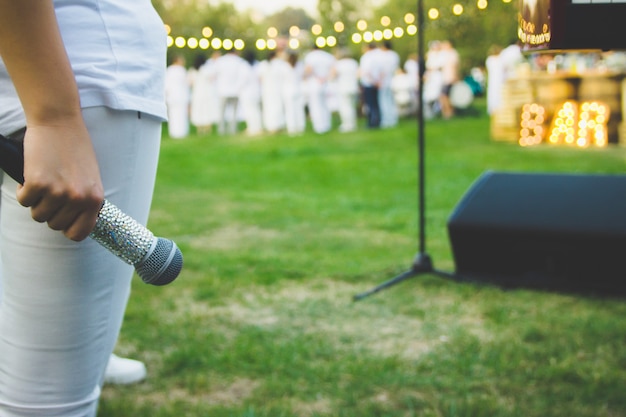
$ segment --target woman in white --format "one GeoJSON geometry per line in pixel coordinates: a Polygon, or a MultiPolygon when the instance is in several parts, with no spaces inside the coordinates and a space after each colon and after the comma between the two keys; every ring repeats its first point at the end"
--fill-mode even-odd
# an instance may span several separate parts
{"type": "Polygon", "coordinates": [[[433,118],[440,110],[439,99],[444,86],[443,72],[442,71],[443,63],[441,51],[441,41],[434,40],[429,44],[429,48],[426,55],[423,92],[424,104],[424,113],[427,118],[433,118]]]}
{"type": "Polygon", "coordinates": [[[303,91],[303,67],[299,60],[295,51],[288,52],[286,65],[281,65],[280,71],[285,74],[281,77],[283,81],[282,93],[283,97],[285,114],[285,122],[287,133],[291,135],[297,135],[303,133],[305,129],[305,113],[303,91]]]}
{"type": "Polygon", "coordinates": [[[217,93],[219,100],[219,109],[218,114],[219,118],[218,127],[219,134],[235,134],[238,129],[239,103],[239,98],[244,85],[246,81],[246,76],[248,67],[248,63],[240,57],[238,51],[233,49],[218,58],[215,64],[217,93]]]}
{"type": "Polygon", "coordinates": [[[2,289],[0,297],[0,417],[95,417],[105,369],[119,332],[129,294],[133,268],[91,239],[85,239],[94,227],[104,197],[140,223],[147,223],[160,148],[161,126],[167,115],[164,94],[166,36],[163,23],[149,0],[80,0],[0,0],[0,133],[7,136],[25,126],[24,186],[19,186],[9,176],[3,174],[0,210],[0,254],[2,258],[2,289]]]}
{"type": "Polygon", "coordinates": [[[261,88],[260,65],[256,60],[253,52],[249,51],[243,56],[249,65],[245,71],[245,81],[240,94],[240,99],[242,112],[246,125],[246,134],[249,136],[256,136],[263,133],[261,106],[261,88]]]}
{"type": "Polygon", "coordinates": [[[305,69],[305,77],[307,85],[309,111],[314,132],[319,134],[328,132],[332,126],[332,115],[328,104],[327,91],[329,81],[332,69],[335,63],[335,57],[331,54],[315,46],[315,48],[306,55],[304,59],[305,69]]]}
{"type": "Polygon", "coordinates": [[[262,106],[263,124],[266,131],[270,133],[276,133],[285,127],[285,118],[284,103],[282,91],[284,80],[282,77],[285,72],[285,66],[288,65],[275,51],[271,51],[266,62],[262,62],[261,73],[262,99],[262,106]]]}
{"type": "Polygon", "coordinates": [[[217,85],[216,62],[222,56],[221,51],[215,50],[205,64],[202,69],[206,76],[209,83],[208,90],[210,91],[208,94],[208,100],[207,111],[209,114],[210,121],[213,131],[213,127],[218,125],[220,119],[219,115],[220,107],[220,100],[217,91],[217,85]]]}
{"type": "Polygon", "coordinates": [[[381,55],[383,71],[382,79],[378,90],[381,115],[381,127],[387,128],[396,126],[398,122],[398,111],[397,106],[392,88],[392,82],[394,77],[400,66],[400,59],[398,53],[392,49],[391,41],[384,41],[381,45],[381,55]]]}
{"type": "Polygon", "coordinates": [[[359,89],[359,62],[355,59],[351,57],[348,49],[339,49],[336,55],[337,59],[332,71],[332,78],[335,83],[337,90],[338,111],[341,122],[339,129],[342,132],[348,132],[356,130],[357,126],[357,104],[359,89]]]}
{"type": "Polygon", "coordinates": [[[198,134],[203,135],[211,132],[213,126],[218,122],[217,113],[217,103],[215,99],[216,93],[214,85],[215,83],[214,76],[212,69],[213,60],[207,60],[203,55],[199,55],[196,59],[192,68],[188,70],[189,83],[191,87],[190,116],[190,123],[195,126],[198,134]]]}
{"type": "Polygon", "coordinates": [[[169,136],[174,139],[182,139],[188,137],[190,127],[189,115],[190,93],[189,82],[185,65],[185,60],[182,55],[178,55],[173,58],[171,65],[167,67],[165,79],[165,91],[168,114],[168,128],[169,136]]]}
{"type": "Polygon", "coordinates": [[[485,63],[487,74],[487,111],[490,116],[501,107],[502,97],[502,90],[505,79],[505,69],[500,54],[502,48],[496,45],[492,45],[489,50],[485,63]]]}

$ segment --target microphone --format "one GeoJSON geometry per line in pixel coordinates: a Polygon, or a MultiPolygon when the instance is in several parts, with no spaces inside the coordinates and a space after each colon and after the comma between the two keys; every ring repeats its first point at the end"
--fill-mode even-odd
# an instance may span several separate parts
{"type": "MultiPolygon", "coordinates": [[[[89,236],[125,262],[134,266],[137,273],[145,283],[158,286],[166,285],[175,280],[183,267],[183,258],[181,252],[173,241],[160,237],[156,237],[146,228],[108,201],[104,200],[97,219],[94,229],[89,236]]],[[[20,184],[24,183],[23,170],[24,161],[23,140],[26,128],[23,128],[7,137],[0,135],[0,168],[20,184]]]]}

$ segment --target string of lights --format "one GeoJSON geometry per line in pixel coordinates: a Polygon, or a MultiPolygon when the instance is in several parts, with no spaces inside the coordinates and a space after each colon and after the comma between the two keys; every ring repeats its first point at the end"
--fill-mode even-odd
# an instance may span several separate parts
{"type": "MultiPolygon", "coordinates": [[[[321,24],[315,24],[309,29],[304,29],[294,26],[290,27],[288,36],[282,36],[275,27],[268,27],[265,37],[259,37],[254,43],[255,48],[260,51],[276,49],[283,39],[287,41],[288,48],[296,50],[301,48],[303,44],[313,42],[320,48],[338,46],[338,36],[349,30],[343,22],[334,22],[333,28],[334,34],[324,36],[321,24]]],[[[409,36],[415,36],[418,31],[415,13],[406,13],[401,24],[392,27],[392,19],[388,16],[382,16],[379,21],[380,25],[372,25],[365,19],[358,20],[349,38],[353,44],[376,42],[409,36]],[[371,25],[381,29],[369,29],[371,25]]],[[[201,29],[199,37],[174,36],[171,26],[166,25],[168,47],[181,49],[185,48],[206,50],[210,49],[219,50],[244,50],[247,46],[243,39],[222,38],[215,35],[213,29],[207,26],[201,29]]],[[[433,7],[427,11],[427,15],[430,20],[441,19],[444,12],[441,8],[433,7]]],[[[450,12],[455,16],[460,16],[465,13],[465,8],[460,2],[451,6],[450,12]]],[[[488,0],[477,0],[476,4],[477,10],[486,10],[488,6],[488,0]]],[[[512,3],[513,0],[502,0],[503,3],[512,3]]]]}

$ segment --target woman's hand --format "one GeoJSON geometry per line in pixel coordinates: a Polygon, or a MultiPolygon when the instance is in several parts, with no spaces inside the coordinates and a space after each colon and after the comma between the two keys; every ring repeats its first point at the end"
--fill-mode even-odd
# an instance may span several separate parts
{"type": "Polygon", "coordinates": [[[98,166],[89,135],[81,119],[73,123],[60,126],[28,126],[24,140],[24,184],[17,187],[17,198],[20,204],[31,208],[32,218],[39,222],[46,222],[50,228],[61,231],[69,238],[76,241],[84,240],[94,228],[104,197],[98,166]]]}

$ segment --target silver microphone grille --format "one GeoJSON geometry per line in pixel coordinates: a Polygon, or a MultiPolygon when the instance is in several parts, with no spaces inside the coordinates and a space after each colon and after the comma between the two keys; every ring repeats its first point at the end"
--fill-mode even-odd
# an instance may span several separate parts
{"type": "Polygon", "coordinates": [[[183,263],[183,258],[181,252],[173,241],[162,238],[157,238],[156,244],[150,253],[139,263],[135,265],[136,271],[144,282],[150,284],[160,286],[168,284],[176,278],[182,269],[183,263]]]}

